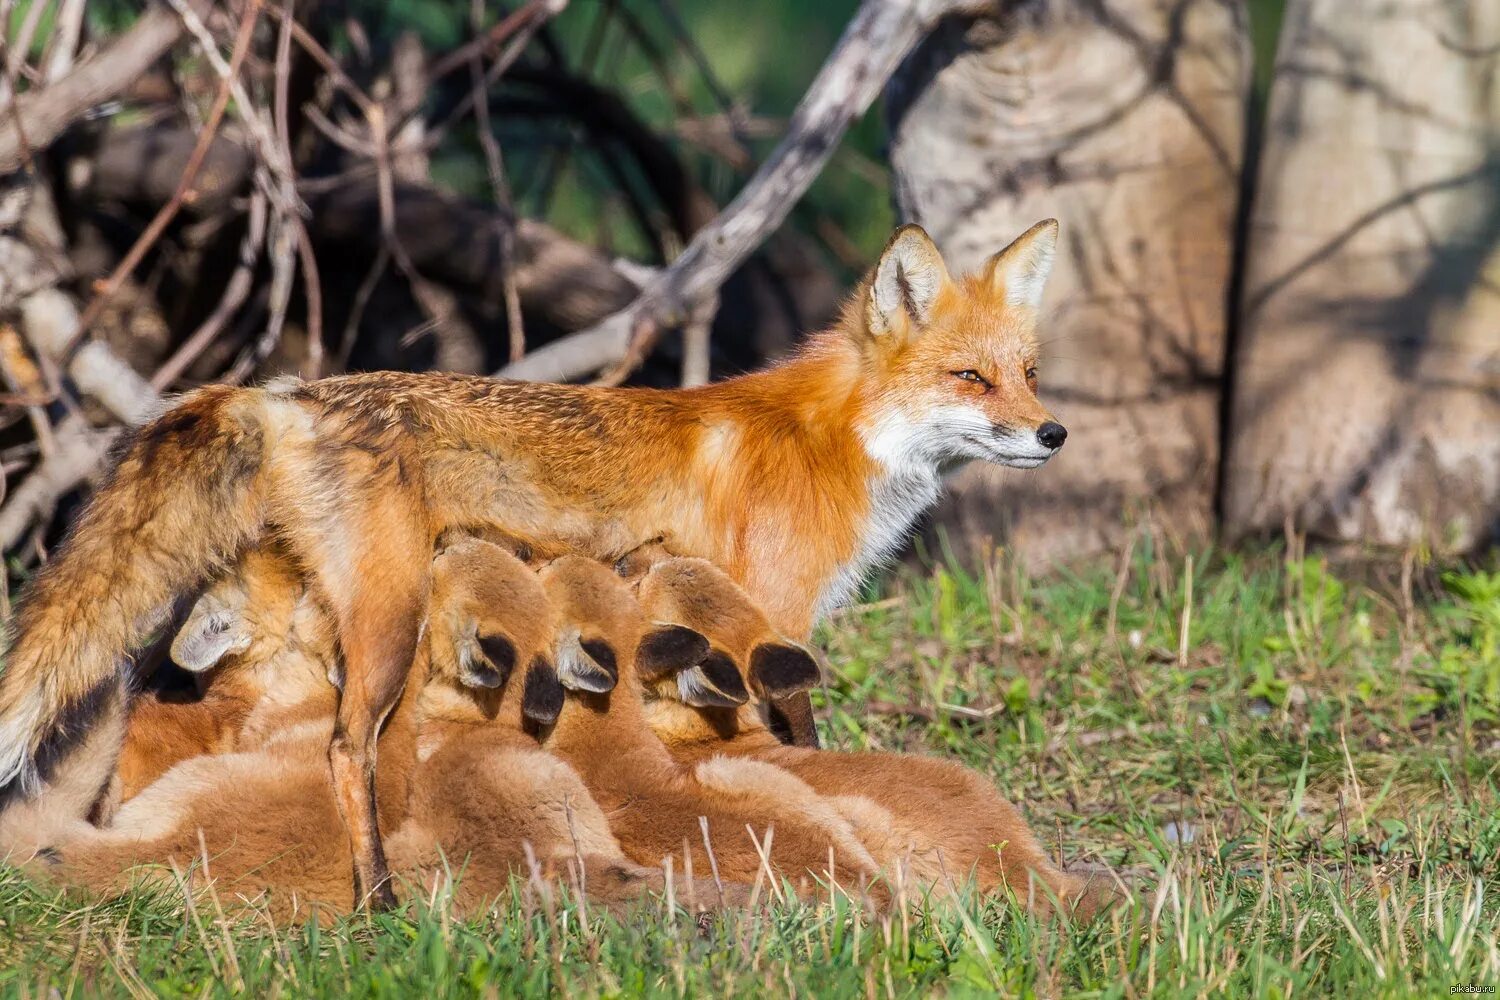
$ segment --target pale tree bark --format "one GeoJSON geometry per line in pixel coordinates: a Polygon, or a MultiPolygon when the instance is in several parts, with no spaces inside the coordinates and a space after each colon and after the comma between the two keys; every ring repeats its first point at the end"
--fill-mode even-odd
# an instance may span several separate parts
{"type": "Polygon", "coordinates": [[[1023,474],[976,463],[957,477],[940,518],[970,543],[989,537],[1004,541],[1034,565],[1114,545],[1135,513],[1148,509],[1181,534],[1204,533],[1211,524],[1218,455],[1220,393],[1250,65],[1244,9],[1232,0],[1058,0],[1023,3],[994,19],[946,23],[908,62],[891,86],[892,156],[900,215],[929,229],[955,271],[974,267],[1038,220],[1054,216],[1062,222],[1063,240],[1040,322],[1042,397],[1071,432],[1066,447],[1045,469],[1023,474]]]}
{"type": "Polygon", "coordinates": [[[1487,0],[1292,0],[1288,7],[1271,95],[1264,154],[1249,236],[1241,347],[1237,358],[1224,503],[1226,526],[1232,534],[1280,529],[1287,519],[1317,537],[1401,545],[1422,542],[1448,549],[1469,548],[1494,535],[1500,510],[1500,5],[1487,0]]]}

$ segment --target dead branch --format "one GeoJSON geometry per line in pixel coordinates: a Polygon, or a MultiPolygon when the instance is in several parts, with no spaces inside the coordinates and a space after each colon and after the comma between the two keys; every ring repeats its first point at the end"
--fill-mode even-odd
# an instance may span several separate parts
{"type": "MultiPolygon", "coordinates": [[[[515,257],[514,277],[521,306],[527,314],[564,331],[585,328],[629,304],[639,294],[639,284],[595,248],[569,238],[544,223],[516,218],[503,209],[448,194],[430,186],[396,182],[393,188],[395,232],[415,268],[425,277],[460,293],[483,294],[500,272],[504,249],[497,233],[513,233],[515,257]]],[[[149,125],[109,130],[99,140],[90,169],[74,192],[75,198],[152,205],[169,196],[194,140],[187,128],[149,125]]],[[[370,234],[380,231],[378,179],[371,176],[330,185],[303,181],[297,191],[308,209],[307,226],[320,251],[369,253],[370,234]]],[[[187,212],[211,205],[218,212],[244,191],[254,166],[255,156],[234,138],[221,134],[212,143],[187,212]]]]}
{"type": "MultiPolygon", "coordinates": [[[[182,22],[170,10],[154,7],[123,35],[89,59],[74,67],[66,76],[36,92],[16,97],[13,114],[0,121],[0,174],[8,173],[23,165],[27,146],[33,151],[48,145],[90,108],[125,90],[174,44],[183,32],[182,22]]],[[[208,0],[192,0],[195,8],[206,13],[210,6],[208,0]]]]}
{"type": "Polygon", "coordinates": [[[35,525],[44,524],[50,517],[59,498],[67,494],[101,467],[120,429],[93,430],[78,416],[67,418],[57,429],[57,449],[53,456],[39,464],[18,487],[11,492],[0,512],[0,548],[8,551],[27,538],[35,525]]]}
{"type": "Polygon", "coordinates": [[[714,221],[700,231],[678,259],[631,304],[595,326],[545,346],[496,373],[501,377],[540,381],[570,380],[644,354],[665,329],[682,324],[696,304],[715,291],[784,219],[827,162],[850,123],[869,107],[901,60],[942,16],[980,8],[976,0],[864,0],[792,117],[786,136],[741,192],[714,221]]]}
{"type": "Polygon", "coordinates": [[[241,306],[251,291],[255,268],[264,240],[267,218],[267,200],[263,192],[255,191],[251,196],[247,230],[239,248],[238,261],[219,302],[207,319],[191,334],[153,376],[152,385],[157,391],[166,391],[218,335],[227,321],[241,306]]]}
{"type": "Polygon", "coordinates": [[[67,361],[66,354],[79,329],[80,316],[71,298],[55,287],[35,292],[21,303],[22,328],[27,340],[41,356],[64,367],[81,392],[97,400],[118,419],[131,426],[145,421],[155,409],[158,401],[152,387],[102,341],[88,341],[67,361]]]}
{"type": "MultiPolygon", "coordinates": [[[[171,198],[159,211],[102,285],[84,311],[79,323],[77,337],[84,336],[124,281],[136,268],[176,215],[190,192],[228,105],[234,79],[249,49],[255,23],[258,19],[261,0],[251,0],[242,18],[228,69],[215,96],[212,108],[171,198]]],[[[185,5],[182,9],[185,19],[191,8],[185,5]]]]}

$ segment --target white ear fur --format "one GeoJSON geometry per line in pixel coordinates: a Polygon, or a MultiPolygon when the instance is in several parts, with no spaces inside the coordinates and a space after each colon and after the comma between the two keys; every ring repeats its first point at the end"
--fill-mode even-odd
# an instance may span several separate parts
{"type": "Polygon", "coordinates": [[[170,651],[172,659],[184,669],[197,673],[211,669],[226,655],[243,651],[249,646],[252,638],[239,609],[229,606],[215,595],[205,594],[194,606],[187,620],[174,638],[170,651]]]}
{"type": "Polygon", "coordinates": [[[729,708],[738,707],[739,702],[724,695],[708,678],[700,666],[696,666],[678,673],[677,680],[680,701],[691,707],[706,708],[710,707],[729,708]]]}
{"type": "Polygon", "coordinates": [[[1059,223],[1054,219],[1047,219],[1033,226],[990,260],[990,280],[993,286],[1004,291],[1008,306],[1035,309],[1040,307],[1044,290],[1054,262],[1059,232],[1059,223]]]}
{"type": "Polygon", "coordinates": [[[887,245],[877,265],[867,304],[867,322],[872,333],[881,336],[900,330],[903,312],[911,322],[921,326],[927,322],[939,292],[950,280],[940,253],[924,230],[915,225],[906,225],[897,230],[887,245]]]}
{"type": "Polygon", "coordinates": [[[565,688],[596,693],[604,693],[612,690],[616,680],[582,648],[580,632],[575,628],[568,628],[557,645],[556,666],[558,677],[565,688]]]}

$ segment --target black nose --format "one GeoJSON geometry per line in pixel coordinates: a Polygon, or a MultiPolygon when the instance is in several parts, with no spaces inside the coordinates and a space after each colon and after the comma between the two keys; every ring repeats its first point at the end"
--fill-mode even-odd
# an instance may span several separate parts
{"type": "Polygon", "coordinates": [[[1049,421],[1042,424],[1037,431],[1037,437],[1040,444],[1044,447],[1051,449],[1061,448],[1067,437],[1067,429],[1055,421],[1049,421]]]}

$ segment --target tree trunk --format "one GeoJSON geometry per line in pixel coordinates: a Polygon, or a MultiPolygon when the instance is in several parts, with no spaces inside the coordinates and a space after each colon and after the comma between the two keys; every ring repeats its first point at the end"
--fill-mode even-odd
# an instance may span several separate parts
{"type": "Polygon", "coordinates": [[[901,215],[928,228],[955,271],[973,267],[1042,217],[1058,217],[1064,242],[1047,293],[1042,324],[1041,396],[1070,431],[1067,446],[1044,470],[1022,474],[976,463],[956,478],[941,517],[968,542],[1001,537],[1034,565],[1116,544],[1133,512],[1148,507],[1182,533],[1206,532],[1211,522],[1218,455],[1221,375],[1250,62],[1243,6],[1230,0],[1032,0],[995,20],[947,22],[907,63],[890,90],[897,200],[901,215]]]}
{"type": "Polygon", "coordinates": [[[1271,95],[1264,158],[1251,225],[1224,501],[1226,527],[1234,534],[1279,529],[1287,519],[1317,537],[1398,545],[1425,542],[1446,549],[1471,548],[1495,532],[1500,506],[1500,5],[1490,0],[1292,0],[1288,7],[1271,95]]]}

